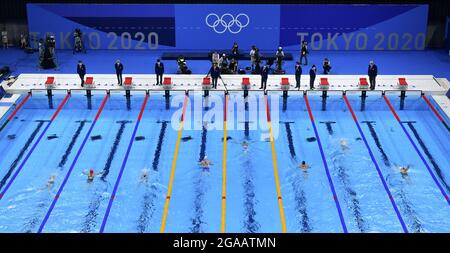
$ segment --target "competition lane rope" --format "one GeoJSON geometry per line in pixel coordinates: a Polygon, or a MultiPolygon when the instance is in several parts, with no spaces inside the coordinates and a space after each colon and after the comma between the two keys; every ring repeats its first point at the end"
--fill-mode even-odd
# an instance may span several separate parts
{"type": "Polygon", "coordinates": [[[179,146],[182,134],[184,120],[186,108],[186,106],[188,102],[188,95],[185,95],[185,97],[183,105],[183,109],[179,127],[177,139],[174,153],[174,157],[172,162],[172,166],[169,184],[163,214],[160,230],[160,233],[164,233],[167,216],[172,191],[173,183],[177,161],[179,146]]]}
{"type": "Polygon", "coordinates": [[[224,119],[223,128],[224,126],[223,133],[223,152],[222,169],[223,173],[222,178],[222,205],[221,226],[221,233],[225,233],[226,217],[226,169],[227,147],[227,109],[228,95],[225,95],[224,106],[224,119]]]}
{"type": "Polygon", "coordinates": [[[279,180],[279,175],[276,156],[273,133],[272,128],[269,108],[267,95],[265,95],[266,111],[267,115],[267,119],[269,130],[271,146],[271,150],[273,163],[274,173],[276,186],[278,203],[279,205],[280,219],[281,217],[282,232],[286,234],[286,225],[284,211],[283,206],[282,197],[279,180]]]}

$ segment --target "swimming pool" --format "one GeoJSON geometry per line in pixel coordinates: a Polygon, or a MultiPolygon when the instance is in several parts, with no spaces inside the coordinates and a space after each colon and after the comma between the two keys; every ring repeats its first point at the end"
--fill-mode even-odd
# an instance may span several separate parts
{"type": "Polygon", "coordinates": [[[448,197],[450,190],[449,132],[430,108],[419,92],[407,92],[404,101],[395,93],[368,92],[363,102],[360,92],[349,92],[344,96],[338,92],[329,92],[325,100],[320,92],[308,92],[307,96],[300,92],[291,92],[285,100],[280,92],[270,91],[266,97],[262,92],[250,92],[245,101],[240,92],[211,92],[207,99],[199,92],[172,92],[169,98],[162,92],[133,91],[129,97],[123,91],[107,93],[99,90],[88,97],[82,92],[72,91],[70,96],[62,91],[55,92],[50,101],[44,91],[34,91],[32,96],[23,95],[21,109],[10,111],[8,124],[0,133],[0,232],[300,232],[450,232],[450,207],[448,197]],[[91,169],[100,174],[91,182],[87,182],[85,173],[91,169]],[[208,169],[198,163],[206,158],[212,162],[208,169]],[[298,166],[304,160],[311,166],[303,172],[298,166]],[[399,166],[410,167],[406,176],[400,173],[399,166]]]}

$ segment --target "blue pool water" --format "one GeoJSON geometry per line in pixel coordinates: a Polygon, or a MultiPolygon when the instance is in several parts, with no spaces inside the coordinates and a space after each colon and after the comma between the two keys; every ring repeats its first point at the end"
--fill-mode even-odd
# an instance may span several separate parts
{"type": "MultiPolygon", "coordinates": [[[[158,92],[150,93],[147,100],[144,92],[133,92],[129,99],[122,93],[112,93],[107,99],[103,92],[97,90],[89,101],[85,95],[74,93],[65,101],[66,94],[54,94],[51,102],[44,93],[34,93],[0,134],[0,190],[4,195],[0,202],[0,232],[150,232],[159,232],[163,222],[166,232],[220,232],[222,222],[224,114],[224,93],[212,92],[209,98],[202,97],[202,93],[191,92],[187,100],[182,132],[179,128],[185,92],[175,93],[169,98],[158,92]],[[90,183],[85,174],[90,168],[100,174],[90,183]],[[206,158],[212,162],[208,169],[200,167],[199,162],[206,158]],[[49,178],[54,178],[54,183],[48,184],[49,178]],[[169,199],[168,190],[172,181],[169,199]]],[[[363,104],[359,94],[346,94],[359,124],[360,132],[342,95],[329,93],[325,102],[318,92],[307,96],[313,121],[302,93],[291,92],[286,101],[276,92],[268,92],[274,147],[272,151],[265,99],[263,92],[251,92],[245,101],[239,93],[230,92],[227,105],[226,198],[225,232],[281,232],[284,223],[288,232],[405,232],[450,232],[450,206],[445,198],[450,192],[449,133],[418,94],[408,92],[403,104],[397,94],[386,95],[402,122],[398,122],[380,93],[370,93],[363,104]],[[408,175],[401,175],[399,166],[410,166],[408,175]],[[304,160],[311,166],[303,172],[298,166],[304,160]],[[282,203],[280,207],[277,190],[277,177],[279,181],[282,203]]]]}

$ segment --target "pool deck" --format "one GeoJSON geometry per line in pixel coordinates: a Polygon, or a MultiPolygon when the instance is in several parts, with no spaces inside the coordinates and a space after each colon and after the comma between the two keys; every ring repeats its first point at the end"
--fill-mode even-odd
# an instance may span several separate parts
{"type": "Polygon", "coordinates": [[[10,97],[4,97],[1,99],[0,100],[0,119],[9,111],[12,106],[16,104],[17,100],[20,98],[20,94],[12,94],[12,96],[10,97]]]}
{"type": "MultiPolygon", "coordinates": [[[[81,88],[79,76],[75,74],[20,74],[15,80],[5,81],[1,84],[8,93],[15,94],[11,97],[0,100],[0,117],[4,115],[8,110],[17,100],[18,94],[28,92],[34,90],[44,90],[50,87],[45,85],[47,78],[51,77],[55,78],[50,88],[55,91],[76,90],[95,90],[122,91],[125,89],[134,90],[157,91],[164,91],[164,87],[155,85],[156,76],[153,74],[123,74],[123,80],[128,77],[132,78],[131,85],[123,86],[118,86],[116,75],[112,74],[100,74],[86,75],[86,78],[93,77],[93,83],[91,88],[81,88]]],[[[432,95],[440,107],[447,115],[450,119],[450,100],[445,95],[450,87],[448,80],[445,78],[436,78],[431,75],[378,75],[377,80],[376,91],[398,91],[402,90],[411,91],[421,91],[428,95],[432,95]],[[399,86],[399,78],[404,78],[408,84],[407,88],[399,86]]],[[[368,78],[363,75],[317,75],[315,83],[316,91],[322,91],[324,90],[342,92],[343,91],[360,91],[367,90],[367,88],[361,88],[359,84],[359,78],[368,78]],[[327,78],[329,84],[328,88],[320,88],[319,82],[322,78],[327,78]]],[[[205,75],[164,75],[165,78],[170,78],[170,90],[183,91],[203,91],[202,82],[205,75]]],[[[260,75],[223,75],[223,80],[227,86],[225,88],[221,80],[218,83],[217,91],[223,91],[227,90],[234,91],[242,90],[242,82],[243,78],[249,78],[250,84],[249,90],[261,91],[259,88],[261,79],[260,75]]],[[[295,90],[295,75],[270,75],[267,82],[267,90],[281,91],[281,78],[288,78],[289,90],[295,90]]],[[[301,80],[301,91],[309,91],[309,75],[302,75],[301,80]]]]}
{"type": "MultiPolygon", "coordinates": [[[[435,101],[442,110],[447,116],[450,120],[450,100],[445,94],[443,95],[434,95],[432,96],[435,101]]],[[[450,85],[449,81],[445,78],[438,78],[437,80],[441,86],[445,88],[448,91],[450,89],[450,85]]]]}

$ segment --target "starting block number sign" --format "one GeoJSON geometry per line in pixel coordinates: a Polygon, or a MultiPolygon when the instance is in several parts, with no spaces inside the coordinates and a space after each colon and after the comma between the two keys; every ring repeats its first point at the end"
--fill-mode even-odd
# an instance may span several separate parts
{"type": "Polygon", "coordinates": [[[27,4],[27,10],[31,43],[35,48],[39,39],[49,33],[55,35],[57,49],[73,49],[73,27],[81,27],[84,46],[88,49],[131,50],[164,50],[168,49],[189,50],[197,50],[230,49],[235,40],[242,51],[250,49],[254,44],[262,50],[273,50],[280,46],[287,50],[300,50],[299,43],[304,40],[308,42],[310,50],[422,50],[425,46],[428,12],[428,4],[390,5],[337,5],[315,4],[304,5],[298,4],[287,5],[279,4],[267,4],[263,5],[241,4],[232,5],[222,4],[199,5],[179,4],[27,4]],[[302,16],[302,22],[298,22],[298,16],[302,16]]]}

